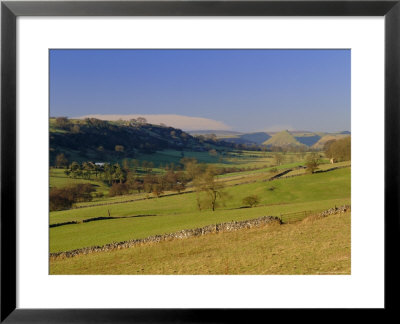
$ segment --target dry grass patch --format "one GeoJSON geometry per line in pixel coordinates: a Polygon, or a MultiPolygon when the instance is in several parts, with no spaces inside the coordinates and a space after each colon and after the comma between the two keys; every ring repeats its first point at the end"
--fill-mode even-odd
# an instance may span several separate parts
{"type": "Polygon", "coordinates": [[[273,224],[259,228],[247,229],[186,239],[141,246],[123,250],[97,253],[70,258],[50,261],[50,274],[57,274],[351,274],[351,267],[350,212],[321,218],[310,217],[308,221],[299,222],[294,224],[279,225],[273,224]]]}
{"type": "Polygon", "coordinates": [[[315,215],[311,215],[305,218],[300,222],[303,224],[307,224],[312,223],[318,220],[319,220],[325,216],[322,216],[318,214],[315,215]]]}

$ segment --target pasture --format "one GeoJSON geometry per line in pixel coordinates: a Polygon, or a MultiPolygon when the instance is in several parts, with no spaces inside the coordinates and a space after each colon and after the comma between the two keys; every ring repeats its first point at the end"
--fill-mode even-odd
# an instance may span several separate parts
{"type": "Polygon", "coordinates": [[[214,234],[181,240],[168,241],[155,244],[150,244],[122,250],[81,255],[71,258],[50,260],[50,274],[203,274],[312,274],[316,275],[351,274],[351,229],[350,212],[317,219],[309,218],[297,223],[280,225],[271,225],[260,228],[244,229],[233,232],[214,234]]]}
{"type": "Polygon", "coordinates": [[[214,211],[208,210],[198,211],[196,207],[196,195],[192,192],[103,206],[97,206],[60,211],[50,213],[50,224],[54,224],[75,221],[81,222],[86,219],[109,216],[108,211],[113,219],[99,220],[50,228],[50,252],[57,252],[121,241],[177,231],[182,229],[198,227],[226,221],[250,219],[266,215],[277,216],[281,214],[310,210],[319,211],[339,205],[350,204],[350,168],[344,168],[322,173],[305,175],[291,178],[266,181],[262,178],[253,180],[254,182],[227,186],[224,190],[229,196],[224,205],[214,211]],[[261,199],[259,205],[252,208],[243,208],[242,199],[250,193],[259,195],[261,199]]]}

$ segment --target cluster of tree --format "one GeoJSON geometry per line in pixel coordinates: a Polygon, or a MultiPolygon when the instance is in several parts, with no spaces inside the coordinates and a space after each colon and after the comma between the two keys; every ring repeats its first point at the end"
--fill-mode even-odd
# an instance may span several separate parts
{"type": "MultiPolygon", "coordinates": [[[[183,171],[178,171],[170,170],[162,175],[158,175],[149,173],[142,177],[137,175],[132,172],[128,173],[126,182],[121,184],[114,184],[115,190],[115,195],[121,194],[125,194],[135,189],[138,193],[143,192],[148,193],[152,193],[158,197],[166,191],[175,191],[179,193],[185,189],[188,182],[188,179],[183,171]]],[[[111,196],[114,191],[110,192],[111,196]]]]}
{"type": "Polygon", "coordinates": [[[349,136],[338,140],[331,140],[325,143],[324,147],[324,151],[326,156],[331,159],[334,159],[336,162],[345,161],[351,160],[351,137],[349,136]]]}
{"type": "Polygon", "coordinates": [[[141,125],[147,124],[148,123],[146,119],[147,118],[141,117],[137,117],[139,118],[133,118],[129,120],[118,120],[117,123],[121,125],[124,125],[134,127],[141,125]]]}
{"type": "Polygon", "coordinates": [[[59,117],[55,118],[55,126],[58,128],[63,129],[65,130],[70,128],[72,124],[68,118],[66,117],[59,117]]]}
{"type": "Polygon", "coordinates": [[[81,163],[74,161],[68,166],[68,162],[63,153],[56,156],[56,167],[61,168],[67,168],[64,172],[67,176],[75,178],[91,179],[94,178],[103,180],[110,185],[116,182],[120,183],[126,180],[129,172],[137,173],[140,171],[146,173],[151,173],[154,167],[153,162],[143,161],[141,162],[134,159],[124,159],[121,166],[119,163],[111,164],[112,163],[97,164],[90,161],[86,161],[81,163]]]}
{"type": "Polygon", "coordinates": [[[98,165],[92,162],[84,162],[80,163],[73,161],[69,166],[64,172],[68,176],[75,178],[91,179],[93,176],[97,179],[101,179],[110,185],[115,182],[121,182],[125,181],[126,177],[127,171],[122,168],[118,163],[114,164],[105,163],[104,165],[98,165]]]}
{"type": "MultiPolygon", "coordinates": [[[[162,175],[158,175],[151,172],[154,166],[152,162],[143,161],[141,165],[141,169],[145,173],[137,173],[140,163],[138,160],[124,160],[123,163],[122,168],[118,169],[119,165],[117,164],[114,165],[114,170],[119,170],[123,173],[124,177],[116,181],[112,181],[112,185],[109,192],[109,196],[114,196],[127,194],[133,191],[149,193],[152,193],[158,197],[166,191],[175,191],[179,193],[185,189],[187,184],[191,179],[186,172],[180,170],[176,171],[177,168],[172,165],[166,167],[166,173],[162,175]]],[[[103,169],[108,170],[107,165],[103,169]]]]}
{"type": "Polygon", "coordinates": [[[113,197],[115,196],[128,194],[130,192],[130,188],[128,184],[126,183],[115,183],[117,182],[113,183],[109,191],[109,197],[113,197]]]}
{"type": "Polygon", "coordinates": [[[50,189],[49,201],[50,203],[50,211],[61,210],[70,208],[74,203],[84,201],[91,201],[93,198],[92,194],[96,189],[90,184],[84,184],[80,183],[80,184],[71,185],[66,187],[60,188],[55,187],[50,189]]]}

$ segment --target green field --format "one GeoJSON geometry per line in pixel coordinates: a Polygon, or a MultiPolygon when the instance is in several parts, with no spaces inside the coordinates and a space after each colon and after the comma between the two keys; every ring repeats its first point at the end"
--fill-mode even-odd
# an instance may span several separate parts
{"type": "Polygon", "coordinates": [[[344,274],[351,274],[351,231],[350,213],[333,215],[323,218],[306,220],[300,223],[281,225],[273,225],[252,229],[246,229],[233,232],[206,235],[201,237],[192,238],[145,245],[122,250],[81,255],[71,258],[51,260],[50,265],[50,274],[228,274],[344,274]]]}
{"type": "MultiPolygon", "coordinates": [[[[277,216],[283,221],[283,225],[271,225],[261,228],[246,229],[228,233],[212,234],[199,237],[133,247],[128,249],[82,255],[64,259],[50,258],[50,274],[350,274],[350,213],[313,220],[308,216],[336,206],[351,205],[351,161],[331,164],[323,157],[316,173],[310,175],[304,168],[308,153],[280,153],[256,151],[221,151],[217,153],[165,150],[151,154],[138,156],[137,160],[154,162],[153,174],[163,175],[167,172],[163,167],[172,163],[177,167],[182,157],[193,157],[200,163],[211,164],[218,168],[238,168],[231,172],[215,176],[216,183],[224,185],[225,199],[214,211],[208,209],[198,210],[194,182],[189,182],[181,193],[166,190],[157,198],[154,194],[134,191],[121,196],[109,197],[110,186],[101,179],[92,176],[90,180],[68,177],[62,169],[50,169],[50,187],[60,188],[78,183],[91,183],[102,197],[95,197],[90,201],[76,202],[71,209],[51,212],[49,216],[50,230],[50,241],[49,252],[53,253],[137,239],[220,223],[258,218],[262,216],[277,216]],[[243,199],[250,195],[258,195],[259,201],[255,207],[250,208],[243,203],[243,199]],[[284,156],[281,165],[276,164],[276,153],[284,156]]],[[[135,176],[145,176],[145,170],[139,168],[135,176]]]]}
{"type": "MultiPolygon", "coordinates": [[[[240,183],[244,181],[235,181],[235,177],[240,178],[256,175],[258,177],[268,178],[270,175],[269,171],[273,168],[280,170],[297,167],[303,163],[301,157],[297,154],[291,153],[285,154],[285,160],[295,160],[298,162],[288,163],[273,167],[274,160],[271,154],[263,152],[251,151],[233,151],[215,156],[211,156],[208,152],[187,152],[183,151],[183,156],[195,158],[200,163],[209,163],[219,167],[233,167],[242,168],[244,171],[236,172],[230,172],[217,177],[223,179],[229,184],[240,183]],[[223,156],[222,161],[219,160],[223,156]]],[[[134,193],[130,195],[115,197],[106,197],[109,190],[109,185],[105,184],[100,178],[95,179],[94,174],[90,180],[69,177],[64,173],[65,169],[50,168],[50,187],[63,187],[78,183],[89,183],[95,186],[96,192],[103,193],[105,196],[101,198],[95,198],[90,202],[79,202],[74,205],[77,207],[86,206],[90,206],[94,204],[143,199],[147,195],[134,193]]],[[[143,154],[137,157],[138,160],[152,162],[156,165],[164,165],[174,163],[177,167],[182,156],[182,152],[171,150],[164,150],[153,154],[145,155],[143,154]]],[[[166,170],[154,167],[152,172],[155,174],[162,174],[166,170]]]]}
{"type": "Polygon", "coordinates": [[[109,187],[103,182],[102,181],[93,179],[89,180],[84,179],[80,178],[75,178],[69,177],[64,173],[64,169],[57,169],[53,168],[51,169],[50,170],[50,188],[55,187],[63,187],[79,183],[88,183],[94,185],[96,192],[103,192],[104,194],[108,193],[109,189],[109,187]]]}
{"type": "Polygon", "coordinates": [[[331,207],[350,203],[350,167],[333,171],[265,182],[261,180],[252,183],[226,187],[225,191],[229,194],[230,198],[226,201],[226,206],[218,209],[214,212],[210,210],[200,211],[196,209],[195,193],[188,193],[151,199],[140,200],[133,202],[60,211],[50,213],[50,224],[62,223],[72,221],[81,221],[85,219],[108,216],[108,210],[112,217],[128,217],[126,218],[92,221],[92,222],[55,227],[50,229],[50,252],[64,251],[83,247],[99,245],[176,231],[182,229],[198,227],[220,222],[255,218],[266,215],[277,215],[308,210],[323,210],[331,207]],[[259,195],[261,199],[260,206],[252,208],[242,208],[242,199],[250,193],[259,195]]]}

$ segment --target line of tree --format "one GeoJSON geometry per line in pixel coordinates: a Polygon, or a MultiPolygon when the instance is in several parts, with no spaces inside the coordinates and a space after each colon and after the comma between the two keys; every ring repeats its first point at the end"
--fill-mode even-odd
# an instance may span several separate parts
{"type": "Polygon", "coordinates": [[[118,163],[114,164],[106,163],[103,165],[99,165],[92,162],[82,162],[81,164],[75,161],[74,160],[64,172],[68,176],[74,178],[92,179],[93,175],[96,179],[100,179],[102,180],[110,185],[115,182],[122,182],[126,180],[127,171],[122,168],[118,163]]]}
{"type": "Polygon", "coordinates": [[[64,162],[57,164],[57,167],[67,167],[64,173],[68,176],[74,178],[92,179],[93,178],[102,180],[110,185],[116,182],[124,182],[127,178],[129,172],[137,173],[140,171],[144,173],[152,173],[154,166],[154,162],[140,161],[133,159],[124,159],[121,166],[118,162],[114,164],[108,163],[94,163],[90,161],[86,161],[81,163],[74,161],[69,165],[67,165],[67,160],[64,160],[64,154],[58,154],[56,160],[64,162]]]}

